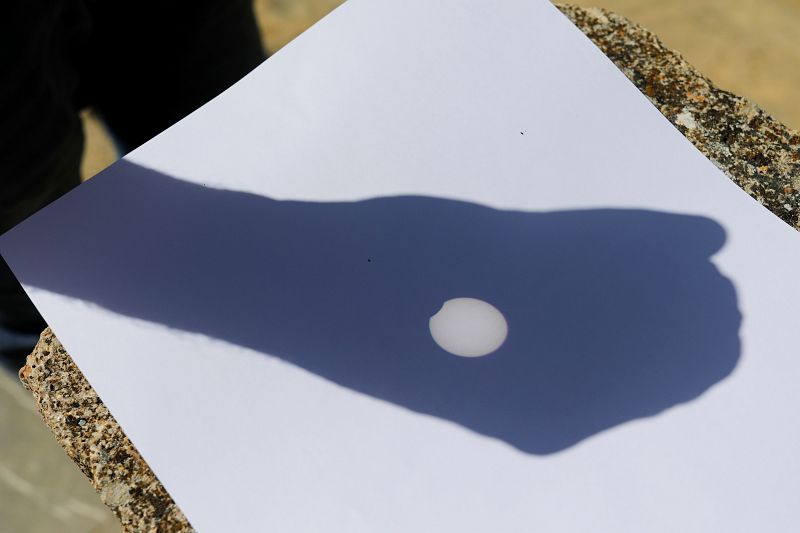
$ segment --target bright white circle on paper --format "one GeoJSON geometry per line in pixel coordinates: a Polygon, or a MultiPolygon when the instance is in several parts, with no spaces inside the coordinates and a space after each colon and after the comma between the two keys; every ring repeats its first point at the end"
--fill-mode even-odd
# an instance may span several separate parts
{"type": "Polygon", "coordinates": [[[465,357],[480,357],[490,354],[498,349],[505,342],[508,332],[508,327],[505,317],[496,307],[482,300],[472,298],[462,297],[446,301],[440,310],[430,318],[429,323],[430,332],[435,342],[444,350],[455,355],[465,357]]]}

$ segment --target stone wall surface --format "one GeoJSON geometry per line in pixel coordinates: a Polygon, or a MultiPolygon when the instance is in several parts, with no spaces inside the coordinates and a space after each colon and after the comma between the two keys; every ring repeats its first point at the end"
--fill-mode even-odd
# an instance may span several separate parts
{"type": "MultiPolygon", "coordinates": [[[[680,55],[664,47],[653,34],[619,16],[600,9],[560,6],[561,10],[594,42],[686,137],[736,183],[776,215],[796,229],[800,226],[800,134],[783,126],[747,100],[714,87],[709,80],[685,62],[680,55]]],[[[106,505],[116,513],[126,532],[190,532],[192,528],[50,330],[46,330],[19,377],[35,397],[42,417],[66,452],[89,479],[106,505]]]]}

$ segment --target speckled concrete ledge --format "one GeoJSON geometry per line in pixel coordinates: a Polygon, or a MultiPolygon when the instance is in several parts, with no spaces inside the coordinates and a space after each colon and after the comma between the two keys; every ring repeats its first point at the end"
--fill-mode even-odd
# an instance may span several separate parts
{"type": "Polygon", "coordinates": [[[780,218],[800,231],[800,132],[789,129],[766,114],[752,102],[714,87],[710,81],[682,59],[679,54],[664,47],[653,34],[623,18],[600,9],[560,6],[561,10],[593,41],[688,139],[738,185],[780,218]]]}
{"type": "MultiPolygon", "coordinates": [[[[791,131],[768,116],[755,105],[742,98],[716,88],[676,53],[665,48],[654,35],[622,18],[603,10],[561,6],[561,10],[597,44],[678,129],[737,184],[788,224],[800,230],[800,133],[791,131]]],[[[104,502],[117,514],[126,532],[189,532],[193,529],[118,425],[51,331],[46,330],[19,377],[36,398],[41,414],[59,442],[90,480],[104,502]]]]}
{"type": "Polygon", "coordinates": [[[68,455],[88,478],[99,493],[101,500],[118,516],[125,532],[182,533],[194,531],[149,467],[141,457],[103,403],[52,332],[47,328],[20,373],[20,378],[27,389],[33,393],[43,418],[68,455]]]}

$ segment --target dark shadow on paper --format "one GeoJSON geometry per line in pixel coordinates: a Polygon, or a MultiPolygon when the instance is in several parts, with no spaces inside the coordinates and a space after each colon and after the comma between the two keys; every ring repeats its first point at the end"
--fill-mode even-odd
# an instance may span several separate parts
{"type": "Polygon", "coordinates": [[[280,358],[338,384],[421,413],[446,419],[535,455],[558,452],[610,427],[657,413],[697,397],[731,373],[740,355],[740,319],[734,287],[709,259],[725,242],[725,231],[710,219],[643,210],[613,209],[542,212],[503,211],[465,202],[427,197],[391,197],[340,203],[282,201],[189,183],[122,161],[22,226],[4,241],[10,262],[24,283],[89,301],[119,313],[228,341],[280,358]],[[433,343],[427,321],[446,300],[463,295],[484,300],[502,310],[509,324],[509,337],[500,350],[485,358],[467,359],[448,354],[433,343]]]}

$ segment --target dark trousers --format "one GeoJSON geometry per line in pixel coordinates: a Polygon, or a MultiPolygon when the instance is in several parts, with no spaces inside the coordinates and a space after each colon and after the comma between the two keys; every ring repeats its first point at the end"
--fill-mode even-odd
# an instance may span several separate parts
{"type": "MultiPolygon", "coordinates": [[[[121,151],[135,148],[229,87],[265,59],[250,0],[6,0],[0,12],[0,72],[4,73],[0,85],[0,234],[79,184],[79,167],[83,146],[83,132],[77,111],[91,105],[105,121],[121,151]]],[[[0,325],[22,331],[39,332],[45,325],[4,262],[0,260],[0,325]]],[[[58,258],[53,258],[53,267],[57,268],[58,258]]]]}

